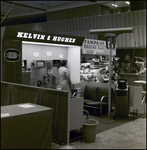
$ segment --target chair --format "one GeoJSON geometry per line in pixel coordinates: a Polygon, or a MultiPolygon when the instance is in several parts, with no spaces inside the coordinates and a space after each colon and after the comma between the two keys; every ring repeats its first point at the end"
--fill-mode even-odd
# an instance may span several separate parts
{"type": "MultiPolygon", "coordinates": [[[[100,110],[100,116],[102,116],[102,111],[105,110],[103,109],[108,110],[108,87],[104,86],[106,87],[103,86],[93,85],[88,84],[90,85],[86,85],[84,90],[83,97],[83,101],[84,109],[88,108],[97,109],[95,110],[100,110]]],[[[113,95],[113,88],[111,91],[112,95],[113,95]]],[[[113,96],[111,98],[111,103],[113,100],[113,96]]]]}

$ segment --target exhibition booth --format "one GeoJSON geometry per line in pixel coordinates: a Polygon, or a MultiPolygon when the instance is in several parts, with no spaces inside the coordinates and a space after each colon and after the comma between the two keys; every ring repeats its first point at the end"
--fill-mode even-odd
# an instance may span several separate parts
{"type": "MultiPolygon", "coordinates": [[[[73,130],[78,128],[82,128],[83,114],[83,102],[77,98],[71,98],[68,91],[61,90],[57,89],[59,84],[59,75],[58,70],[60,66],[60,60],[65,59],[68,61],[68,68],[70,72],[72,82],[75,86],[79,84],[80,80],[80,68],[81,46],[84,40],[84,37],[80,37],[64,35],[53,34],[45,32],[35,31],[30,31],[22,29],[18,29],[10,27],[6,27],[4,33],[2,41],[2,65],[1,98],[1,106],[11,105],[23,103],[32,103],[49,107],[53,109],[53,117],[51,117],[52,127],[52,139],[65,143],[69,142],[69,134],[70,130],[73,130]]],[[[2,146],[5,147],[5,145],[2,146]]]]}
{"type": "MultiPolygon", "coordinates": [[[[110,52],[106,47],[106,42],[101,40],[85,39],[82,37],[65,35],[61,35],[44,32],[30,30],[18,29],[10,27],[6,27],[4,30],[4,35],[2,39],[2,50],[1,55],[2,59],[1,96],[1,106],[14,105],[24,103],[29,103],[36,104],[52,108],[53,113],[50,120],[52,125],[52,140],[56,140],[65,143],[69,143],[70,136],[70,131],[77,129],[80,129],[82,139],[83,115],[83,108],[90,107],[90,108],[97,107],[98,103],[94,101],[99,97],[105,97],[110,93],[110,98],[113,96],[112,104],[115,100],[116,112],[116,116],[121,117],[128,117],[130,110],[130,106],[132,106],[132,110],[140,111],[142,96],[142,87],[135,86],[130,80],[126,81],[124,75],[120,74],[120,78],[119,83],[123,85],[124,80],[126,85],[127,86],[118,88],[118,79],[115,75],[118,68],[116,68],[119,59],[116,55],[116,44],[112,50],[112,59],[109,58],[110,52]],[[60,60],[65,59],[68,61],[68,67],[74,88],[80,89],[79,93],[75,97],[71,97],[68,91],[61,90],[58,88],[59,84],[59,74],[60,60]],[[85,105],[81,97],[85,97],[85,95],[81,95],[85,92],[85,86],[88,86],[90,94],[86,94],[91,101],[90,104],[85,105]],[[88,95],[95,96],[97,97],[91,99],[88,95]],[[110,91],[112,90],[113,92],[108,92],[109,89],[109,85],[111,85],[110,91]],[[112,70],[108,68],[111,61],[111,65],[112,70]]],[[[104,104],[107,104],[105,108],[108,109],[108,97],[106,97],[107,100],[104,104]]]]}

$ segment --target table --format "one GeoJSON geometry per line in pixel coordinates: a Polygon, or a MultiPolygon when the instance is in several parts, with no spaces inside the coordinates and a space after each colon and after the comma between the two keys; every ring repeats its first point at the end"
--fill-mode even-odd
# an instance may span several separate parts
{"type": "Polygon", "coordinates": [[[53,109],[51,108],[31,103],[23,103],[19,104],[2,106],[1,107],[1,149],[47,149],[51,149],[52,137],[52,121],[53,109]]]}
{"type": "Polygon", "coordinates": [[[120,76],[122,79],[126,79],[128,83],[128,85],[134,85],[134,81],[137,80],[146,80],[146,74],[132,73],[121,73],[120,76]]]}

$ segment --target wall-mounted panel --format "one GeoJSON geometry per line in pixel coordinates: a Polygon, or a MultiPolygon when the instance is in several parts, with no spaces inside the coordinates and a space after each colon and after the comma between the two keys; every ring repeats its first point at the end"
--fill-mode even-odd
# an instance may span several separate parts
{"type": "Polygon", "coordinates": [[[62,32],[67,32],[65,30],[64,21],[65,20],[61,20],[61,22],[62,32]]]}
{"type": "Polygon", "coordinates": [[[81,28],[80,23],[80,18],[76,18],[77,30],[77,31],[81,31],[81,29],[80,26],[81,28]]]}
{"type": "Polygon", "coordinates": [[[101,17],[101,23],[102,29],[105,29],[105,25],[106,27],[105,23],[104,16],[102,17],[101,15],[100,19],[101,17]]]}
{"type": "Polygon", "coordinates": [[[99,29],[103,28],[103,25],[101,23],[101,16],[97,16],[97,29],[99,29]]]}
{"type": "Polygon", "coordinates": [[[53,22],[54,21],[50,21],[49,24],[49,31],[53,31],[53,24],[52,26],[53,22]]]}
{"type": "Polygon", "coordinates": [[[134,30],[135,43],[135,47],[139,47],[139,32],[138,27],[135,27],[134,30]]]}
{"type": "Polygon", "coordinates": [[[142,14],[142,25],[146,25],[146,10],[141,10],[142,14]]]}
{"type": "Polygon", "coordinates": [[[116,21],[117,27],[121,27],[121,14],[117,14],[116,17],[115,21],[116,19],[115,23],[116,21]]]}
{"type": "Polygon", "coordinates": [[[146,26],[143,26],[143,42],[144,40],[143,44],[144,42],[144,47],[146,47],[146,26]]]}
{"type": "Polygon", "coordinates": [[[133,11],[134,15],[134,26],[138,26],[139,19],[139,15],[138,11],[133,11]]]}
{"type": "Polygon", "coordinates": [[[129,20],[130,27],[131,26],[135,26],[134,23],[134,14],[135,13],[132,12],[128,13],[130,22],[129,20]]]}
{"type": "Polygon", "coordinates": [[[103,18],[104,28],[109,28],[109,24],[107,15],[103,16],[103,18]]]}
{"type": "Polygon", "coordinates": [[[65,18],[63,21],[64,29],[64,31],[67,32],[67,20],[65,18]]]}
{"type": "Polygon", "coordinates": [[[126,45],[127,43],[126,47],[131,47],[131,41],[130,38],[131,40],[130,33],[126,33],[126,45]]]}
{"type": "Polygon", "coordinates": [[[61,33],[61,29],[60,20],[57,20],[58,33],[61,33]]]}
{"type": "Polygon", "coordinates": [[[94,27],[94,18],[95,17],[91,16],[89,18],[89,26],[90,24],[89,29],[95,28],[94,27]]]}
{"type": "Polygon", "coordinates": [[[58,31],[56,24],[57,21],[53,21],[53,32],[56,33],[57,33],[57,29],[58,31]]]}
{"type": "Polygon", "coordinates": [[[113,24],[112,19],[109,14],[107,17],[109,19],[107,20],[109,24],[109,28],[113,28],[113,24]]]}
{"type": "Polygon", "coordinates": [[[110,18],[112,18],[113,28],[117,28],[118,27],[116,21],[116,14],[112,14],[114,15],[110,15],[110,18]]]}
{"type": "Polygon", "coordinates": [[[118,41],[118,47],[134,47],[134,37],[136,42],[136,47],[146,47],[146,9],[144,10],[133,11],[116,14],[103,15],[99,16],[100,15],[96,15],[93,13],[100,10],[92,10],[91,8],[95,9],[99,6],[94,6],[90,8],[92,12],[88,12],[89,8],[85,6],[83,9],[75,9],[72,11],[78,15],[75,11],[78,10],[80,11],[80,17],[76,16],[73,17],[75,18],[66,19],[62,19],[65,18],[65,12],[61,11],[60,15],[58,12],[58,18],[61,17],[59,20],[55,20],[56,16],[53,21],[43,22],[45,23],[30,24],[18,25],[15,27],[31,30],[39,30],[51,32],[68,34],[69,32],[73,34],[73,35],[77,35],[77,31],[79,36],[83,36],[84,32],[86,32],[85,35],[86,38],[90,37],[98,39],[97,38],[97,34],[90,35],[89,32],[90,29],[94,29],[113,28],[130,27],[134,27],[134,33],[126,35],[125,37],[120,35],[119,34],[118,41]],[[81,17],[81,16],[87,14],[87,16],[81,17]],[[60,16],[64,15],[64,18],[60,16]]]}
{"type": "Polygon", "coordinates": [[[121,27],[127,27],[125,26],[126,22],[124,15],[124,13],[120,15],[121,21],[121,27]]]}
{"type": "Polygon", "coordinates": [[[130,32],[130,38],[131,36],[130,40],[131,42],[131,46],[132,48],[136,47],[135,44],[135,33],[133,31],[132,35],[130,32]]]}
{"type": "Polygon", "coordinates": [[[90,28],[90,17],[88,15],[86,18],[86,30],[89,30],[90,28]]]}
{"type": "Polygon", "coordinates": [[[143,38],[143,27],[139,27],[141,28],[138,28],[139,32],[139,47],[143,47],[144,45],[143,41],[144,43],[143,38]]]}
{"type": "Polygon", "coordinates": [[[87,28],[86,21],[86,17],[84,17],[82,18],[83,24],[83,30],[85,31],[87,28]]]}
{"type": "Polygon", "coordinates": [[[97,27],[97,22],[98,24],[99,20],[97,20],[97,15],[92,16],[93,18],[93,29],[96,29],[97,27]]]}
{"type": "Polygon", "coordinates": [[[130,26],[129,21],[129,17],[128,12],[126,13],[124,13],[125,26],[125,27],[129,27],[130,26]]]}
{"type": "Polygon", "coordinates": [[[82,17],[80,17],[79,20],[80,31],[83,31],[83,24],[82,17]]]}
{"type": "Polygon", "coordinates": [[[116,46],[119,47],[123,47],[122,36],[122,34],[121,34],[117,36],[117,38],[119,42],[117,43],[120,44],[116,46]]]}

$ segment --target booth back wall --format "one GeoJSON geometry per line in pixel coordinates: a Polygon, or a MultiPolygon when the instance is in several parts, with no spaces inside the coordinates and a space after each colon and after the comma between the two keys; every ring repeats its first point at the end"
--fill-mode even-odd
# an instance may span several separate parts
{"type": "Polygon", "coordinates": [[[59,58],[59,54],[64,54],[62,55],[63,57],[62,59],[67,59],[68,53],[67,47],[52,46],[50,45],[51,46],[46,45],[30,44],[23,43],[22,46],[22,58],[23,60],[27,60],[27,68],[30,68],[30,63],[34,60],[47,60],[60,59],[62,58],[59,58]],[[34,52],[38,52],[39,56],[38,57],[34,57],[33,54],[34,52]],[[48,57],[47,52],[50,52],[51,54],[51,56],[49,56],[48,57]]]}

